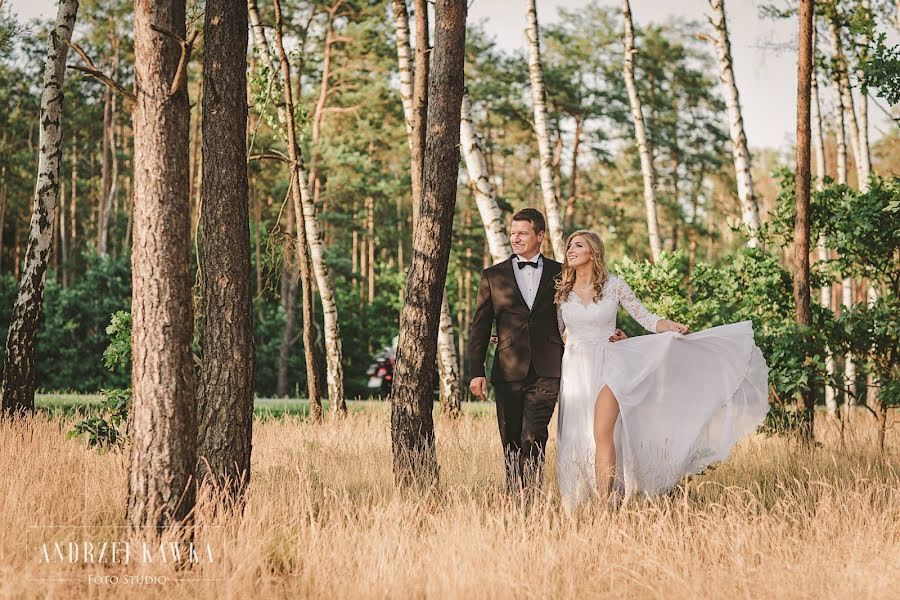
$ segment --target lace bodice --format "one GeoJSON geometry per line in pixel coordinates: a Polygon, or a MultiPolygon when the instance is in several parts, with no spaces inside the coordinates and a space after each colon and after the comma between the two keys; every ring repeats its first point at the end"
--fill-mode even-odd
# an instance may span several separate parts
{"type": "Polygon", "coordinates": [[[568,331],[567,344],[574,341],[606,341],[615,332],[617,309],[620,304],[642,327],[655,334],[658,321],[662,318],[650,312],[638,299],[628,284],[620,278],[610,274],[603,288],[603,296],[599,302],[584,304],[574,291],[570,292],[569,299],[558,306],[557,311],[560,334],[568,331]]]}

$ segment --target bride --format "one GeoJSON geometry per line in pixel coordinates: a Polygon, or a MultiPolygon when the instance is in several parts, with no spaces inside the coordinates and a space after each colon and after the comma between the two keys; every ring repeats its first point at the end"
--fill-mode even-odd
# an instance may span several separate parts
{"type": "Polygon", "coordinates": [[[688,335],[685,325],[653,315],[638,300],[626,282],[607,271],[603,241],[595,232],[580,230],[569,236],[562,272],[556,285],[559,327],[567,336],[562,363],[559,401],[557,475],[563,503],[569,510],[584,500],[597,496],[612,503],[622,495],[626,501],[636,494],[654,495],[667,492],[684,476],[698,473],[714,462],[725,460],[737,440],[755,431],[767,414],[768,368],[754,340],[750,321],[721,326],[688,335]],[[635,337],[612,344],[607,341],[615,330],[617,309],[620,304],[647,330],[661,335],[635,337]]]}

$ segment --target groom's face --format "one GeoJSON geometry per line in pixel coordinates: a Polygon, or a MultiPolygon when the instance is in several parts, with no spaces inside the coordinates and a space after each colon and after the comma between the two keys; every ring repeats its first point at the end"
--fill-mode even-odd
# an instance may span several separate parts
{"type": "Polygon", "coordinates": [[[534,226],[531,221],[523,220],[514,220],[511,225],[510,230],[510,242],[514,253],[524,258],[532,258],[539,252],[544,236],[544,232],[535,232],[534,226]]]}

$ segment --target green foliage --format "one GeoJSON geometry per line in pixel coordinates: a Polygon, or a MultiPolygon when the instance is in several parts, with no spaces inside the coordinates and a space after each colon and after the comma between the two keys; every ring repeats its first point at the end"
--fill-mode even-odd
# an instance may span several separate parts
{"type": "Polygon", "coordinates": [[[878,95],[886,100],[891,106],[900,102],[900,46],[895,45],[889,46],[886,42],[887,37],[886,33],[880,33],[874,42],[869,59],[861,64],[863,75],[862,85],[866,88],[875,90],[878,95]]]}
{"type": "MultiPolygon", "coordinates": [[[[97,414],[91,415],[75,423],[73,427],[67,434],[68,439],[86,436],[90,448],[120,448],[127,442],[128,436],[127,430],[132,399],[131,388],[101,389],[102,400],[97,414]]],[[[123,310],[113,314],[106,332],[109,336],[109,344],[103,355],[104,366],[110,371],[127,371],[130,364],[131,350],[131,315],[123,310]]]]}
{"type": "Polygon", "coordinates": [[[132,397],[130,389],[101,390],[103,398],[99,408],[100,414],[87,417],[75,423],[67,435],[69,439],[85,437],[89,447],[97,449],[118,449],[124,446],[128,439],[127,426],[132,397]]]}

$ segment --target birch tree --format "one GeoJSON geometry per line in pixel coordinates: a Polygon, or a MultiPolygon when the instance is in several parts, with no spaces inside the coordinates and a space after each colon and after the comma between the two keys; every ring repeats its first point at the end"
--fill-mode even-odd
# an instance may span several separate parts
{"type": "MultiPolygon", "coordinates": [[[[420,126],[417,130],[416,124],[421,121],[421,115],[417,114],[416,107],[423,105],[427,116],[427,99],[423,102],[415,96],[416,88],[411,84],[414,72],[410,63],[409,29],[408,14],[405,0],[393,0],[392,7],[394,15],[398,61],[400,76],[400,91],[411,158],[412,190],[414,198],[422,189],[421,177],[425,146],[417,136],[418,130],[425,131],[420,126]]],[[[438,333],[438,359],[440,384],[445,402],[443,406],[444,411],[454,417],[459,415],[461,408],[462,391],[459,380],[458,360],[454,340],[454,330],[446,290],[442,296],[440,323],[438,333]]],[[[417,13],[417,21],[424,21],[424,28],[420,29],[417,24],[417,58],[419,46],[428,47],[427,7],[423,1],[417,9],[427,12],[420,17],[417,13]]],[[[423,69],[425,65],[417,65],[417,69],[423,69]]],[[[414,200],[414,204],[418,206],[419,200],[414,200]]],[[[425,61],[428,56],[422,53],[425,61]]]]}
{"type": "Polygon", "coordinates": [[[4,414],[34,411],[36,338],[43,308],[44,285],[51,247],[60,190],[60,176],[63,88],[68,50],[79,4],[77,0],[60,0],[55,25],[49,36],[49,44],[43,71],[43,88],[40,104],[38,165],[28,243],[24,266],[7,336],[3,373],[2,405],[4,414]]]}
{"type": "Polygon", "coordinates": [[[652,151],[645,124],[641,100],[635,83],[634,56],[636,52],[634,43],[635,37],[629,0],[623,0],[623,12],[625,27],[625,44],[623,70],[640,158],[643,181],[643,189],[649,240],[652,259],[656,263],[662,250],[662,245],[659,230],[655,192],[656,188],[656,177],[654,168],[652,151]]]}
{"type": "Polygon", "coordinates": [[[186,69],[189,46],[185,40],[185,0],[135,1],[135,86],[137,91],[133,114],[134,136],[134,228],[132,259],[132,431],[126,522],[133,533],[144,533],[147,527],[166,528],[183,522],[194,508],[197,428],[193,358],[191,348],[194,327],[190,264],[189,134],[190,112],[186,83],[186,69]]]}
{"type": "Polygon", "coordinates": [[[315,343],[312,324],[313,320],[312,276],[309,272],[310,257],[307,230],[304,223],[304,204],[312,202],[306,182],[307,176],[303,163],[303,159],[296,137],[296,130],[290,68],[282,37],[283,19],[279,0],[274,0],[275,12],[275,42],[280,64],[282,78],[283,108],[290,162],[291,179],[290,190],[296,216],[297,239],[295,244],[300,273],[300,286],[303,316],[303,337],[305,352],[307,376],[307,388],[310,405],[310,415],[313,420],[320,420],[322,415],[321,399],[318,384],[318,370],[313,351],[315,343]]]}
{"type": "Polygon", "coordinates": [[[494,188],[488,176],[487,164],[476,134],[468,93],[464,92],[461,105],[461,120],[460,135],[461,149],[465,162],[468,176],[474,190],[476,202],[484,227],[490,254],[494,263],[500,262],[513,255],[502,214],[496,200],[494,188]]]}
{"type": "Polygon", "coordinates": [[[729,118],[730,135],[739,201],[741,206],[742,220],[749,233],[748,246],[755,247],[758,243],[758,233],[761,227],[758,204],[755,196],[751,172],[751,160],[744,128],[739,95],[735,80],[725,8],[725,0],[709,0],[713,13],[710,21],[716,33],[714,41],[720,70],[720,79],[723,85],[729,118]]]}
{"type": "MultiPolygon", "coordinates": [[[[811,97],[810,101],[811,119],[811,133],[812,147],[815,154],[816,173],[815,186],[817,191],[823,190],[826,175],[825,152],[820,103],[819,99],[817,74],[814,66],[811,76],[811,97]]],[[[826,358],[826,370],[828,377],[828,381],[825,386],[825,400],[827,412],[830,417],[836,417],[838,413],[835,389],[830,383],[833,379],[836,371],[834,357],[830,352],[826,358]]],[[[830,309],[832,297],[832,287],[830,281],[823,284],[820,290],[820,303],[825,309],[830,309]]],[[[819,261],[827,261],[829,256],[826,244],[828,239],[822,234],[817,241],[817,252],[819,261]]],[[[813,52],[815,56],[817,34],[814,26],[813,35],[813,52]]]]}
{"type": "MultiPolygon", "coordinates": [[[[298,156],[297,166],[299,170],[298,191],[300,203],[294,203],[297,216],[298,239],[300,235],[300,226],[304,228],[303,234],[308,242],[311,261],[322,305],[325,343],[328,391],[332,409],[337,414],[346,414],[346,404],[344,396],[343,367],[343,355],[339,321],[334,288],[325,260],[325,250],[318,224],[312,194],[308,186],[309,175],[306,170],[300,150],[296,145],[296,131],[288,131],[289,143],[289,150],[298,156]]],[[[255,0],[248,0],[249,15],[254,43],[261,60],[265,60],[270,66],[270,75],[277,72],[268,45],[255,0]]],[[[284,105],[280,105],[277,112],[280,123],[286,129],[292,129],[294,119],[284,105]]],[[[289,70],[286,77],[282,66],[284,85],[289,85],[289,70]]]]}
{"type": "Polygon", "coordinates": [[[555,259],[561,261],[564,254],[564,235],[558,197],[554,181],[554,159],[550,141],[540,48],[539,30],[536,6],[536,0],[529,0],[526,33],[528,44],[528,66],[531,88],[534,117],[534,128],[538,144],[540,181],[548,231],[555,259]]]}

